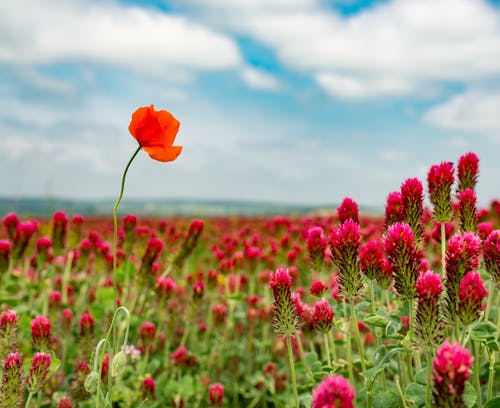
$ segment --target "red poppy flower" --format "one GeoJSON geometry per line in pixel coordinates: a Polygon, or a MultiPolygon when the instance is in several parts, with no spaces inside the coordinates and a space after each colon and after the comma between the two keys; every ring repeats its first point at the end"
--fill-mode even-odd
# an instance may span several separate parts
{"type": "Polygon", "coordinates": [[[129,130],[131,134],[138,142],[142,149],[148,153],[151,158],[163,162],[174,161],[182,151],[182,146],[172,146],[178,131],[180,123],[172,114],[165,110],[156,111],[153,104],[152,106],[138,108],[132,115],[132,119],[129,126],[129,130]]]}

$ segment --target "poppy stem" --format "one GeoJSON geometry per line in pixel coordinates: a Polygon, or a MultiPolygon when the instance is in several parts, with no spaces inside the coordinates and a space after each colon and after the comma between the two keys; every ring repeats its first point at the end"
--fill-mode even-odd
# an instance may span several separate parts
{"type": "MultiPolygon", "coordinates": [[[[113,285],[113,294],[114,316],[117,311],[117,278],[116,274],[117,264],[117,248],[118,234],[117,211],[120,203],[122,199],[125,185],[125,181],[128,170],[131,164],[141,149],[140,144],[126,165],[122,178],[120,192],[113,209],[113,224],[114,228],[113,243],[113,269],[112,273],[113,285]]],[[[109,354],[109,363],[111,366],[113,355],[115,351],[116,332],[115,327],[112,327],[111,345],[111,348],[109,354]]],[[[112,401],[112,382],[111,369],[108,370],[108,391],[109,401],[112,401]]]]}
{"type": "Polygon", "coordinates": [[[126,166],[122,177],[120,193],[115,203],[113,210],[114,235],[113,238],[113,285],[115,309],[116,309],[117,289],[116,280],[117,256],[118,227],[117,218],[117,212],[118,208],[123,196],[125,184],[126,176],[129,168],[132,162],[135,158],[141,149],[140,144],[128,162],[126,166]]]}

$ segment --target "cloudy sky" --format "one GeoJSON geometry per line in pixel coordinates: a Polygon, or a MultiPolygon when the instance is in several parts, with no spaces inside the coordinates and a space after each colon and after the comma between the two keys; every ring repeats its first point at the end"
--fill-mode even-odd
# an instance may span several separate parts
{"type": "Polygon", "coordinates": [[[125,198],[188,198],[229,199],[311,204],[334,203],[349,195],[361,204],[383,206],[388,192],[397,190],[406,178],[418,177],[425,181],[428,167],[444,160],[455,162],[464,152],[473,151],[480,157],[479,201],[484,204],[500,194],[500,7],[499,0],[22,0],[0,2],[0,196],[31,196],[73,198],[116,198],[123,169],[136,146],[127,129],[131,114],[137,107],[151,104],[170,111],[182,122],[176,143],[185,147],[177,162],[162,164],[141,153],[129,171],[125,198]]]}

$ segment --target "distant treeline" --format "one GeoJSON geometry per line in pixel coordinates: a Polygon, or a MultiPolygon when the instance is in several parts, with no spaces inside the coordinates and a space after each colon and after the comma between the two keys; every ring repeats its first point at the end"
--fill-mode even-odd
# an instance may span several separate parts
{"type": "MultiPolygon", "coordinates": [[[[272,203],[241,201],[176,199],[166,200],[153,199],[149,200],[123,199],[119,209],[120,214],[132,213],[137,215],[150,216],[172,216],[176,215],[195,216],[256,215],[291,214],[301,215],[321,211],[335,211],[337,205],[311,206],[306,206],[278,203],[272,203]]],[[[115,200],[76,200],[53,198],[25,198],[3,197],[0,200],[0,216],[9,212],[15,212],[23,216],[50,216],[57,210],[63,210],[70,214],[95,215],[111,215],[115,200]]],[[[380,209],[368,208],[364,211],[380,213],[380,209]]]]}

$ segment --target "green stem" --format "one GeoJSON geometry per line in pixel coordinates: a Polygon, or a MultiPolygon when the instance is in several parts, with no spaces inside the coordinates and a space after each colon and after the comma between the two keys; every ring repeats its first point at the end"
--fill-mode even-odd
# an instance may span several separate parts
{"type": "MultiPolygon", "coordinates": [[[[113,283],[113,299],[114,313],[116,314],[117,310],[117,306],[116,302],[117,298],[117,278],[116,274],[117,264],[117,250],[118,234],[117,211],[120,203],[122,199],[125,185],[126,175],[131,164],[141,149],[139,145],[136,150],[128,162],[123,173],[120,192],[113,209],[113,224],[114,228],[113,241],[113,269],[112,273],[113,283]]],[[[111,365],[114,352],[115,352],[115,333],[113,328],[111,340],[111,344],[109,356],[109,364],[111,365]]],[[[110,403],[112,400],[112,383],[111,368],[108,372],[108,392],[107,399],[110,403]]],[[[110,329],[114,326],[112,322],[110,329]]],[[[99,377],[99,383],[101,380],[99,377]]]]}
{"type": "Polygon", "coordinates": [[[371,313],[374,314],[376,314],[375,300],[375,287],[374,280],[369,280],[370,298],[371,313]]]}
{"type": "Polygon", "coordinates": [[[141,149],[141,146],[138,147],[130,159],[125,168],[124,172],[122,176],[120,193],[115,203],[113,210],[113,223],[114,227],[113,244],[113,282],[114,300],[115,308],[116,310],[117,287],[116,277],[117,257],[118,226],[117,219],[117,212],[118,208],[123,196],[125,184],[126,176],[129,168],[132,162],[135,158],[141,149]]]}
{"type": "Polygon", "coordinates": [[[367,408],[372,408],[373,404],[372,400],[373,398],[373,393],[372,389],[373,383],[372,381],[369,381],[367,385],[365,381],[365,385],[367,386],[367,408]]]}
{"type": "Polygon", "coordinates": [[[328,331],[327,335],[330,348],[332,355],[334,361],[337,360],[337,356],[335,344],[332,331],[333,329],[329,331],[328,331]]]}
{"type": "Polygon", "coordinates": [[[446,239],[445,222],[441,221],[440,225],[441,229],[441,271],[442,279],[444,280],[446,276],[446,239]]]}
{"type": "Polygon", "coordinates": [[[299,403],[296,378],[294,363],[292,347],[291,342],[291,336],[287,334],[286,339],[287,349],[290,368],[290,374],[292,381],[292,385],[294,394],[295,408],[299,408],[299,403]]]}
{"type": "Polygon", "coordinates": [[[487,400],[489,400],[493,398],[493,386],[495,375],[496,370],[495,369],[495,353],[496,352],[492,351],[490,352],[489,371],[488,381],[487,392],[487,400]]]}
{"type": "Polygon", "coordinates": [[[491,308],[495,290],[494,289],[494,283],[492,279],[490,279],[489,284],[488,291],[488,295],[486,307],[484,317],[484,321],[488,321],[489,317],[490,310],[491,308]]]}
{"type": "Polygon", "coordinates": [[[332,363],[332,356],[330,352],[328,337],[327,333],[323,333],[323,340],[325,351],[326,359],[329,367],[332,363]]]}
{"type": "Polygon", "coordinates": [[[406,400],[405,399],[401,386],[399,382],[399,380],[396,375],[395,380],[395,382],[399,393],[402,401],[403,407],[403,408],[407,408],[406,400]]]}
{"type": "Polygon", "coordinates": [[[300,357],[306,370],[307,375],[309,380],[312,381],[314,381],[314,377],[311,369],[305,358],[305,355],[303,347],[302,342],[300,339],[296,339],[298,340],[297,342],[299,350],[300,357]]]}
{"type": "Polygon", "coordinates": [[[474,364],[474,385],[476,389],[477,399],[477,407],[480,408],[482,407],[482,402],[481,387],[479,375],[480,367],[479,356],[480,358],[480,350],[478,350],[478,346],[476,341],[472,340],[471,341],[472,347],[474,356],[475,356],[473,364],[474,364]]]}
{"type": "MultiPolygon", "coordinates": [[[[408,302],[409,318],[409,339],[410,349],[412,348],[413,344],[413,326],[414,328],[413,319],[413,300],[409,298],[408,302]]],[[[413,368],[412,363],[412,357],[413,351],[412,353],[411,351],[407,353],[407,363],[408,377],[410,382],[413,382],[414,380],[413,368]]]]}
{"type": "Polygon", "coordinates": [[[32,399],[35,394],[36,393],[34,393],[30,391],[24,407],[25,408],[29,408],[32,399]]]}
{"type": "MultiPolygon", "coordinates": [[[[349,380],[350,384],[354,384],[353,363],[352,358],[351,339],[350,330],[345,331],[345,338],[346,350],[348,366],[348,372],[349,380]]],[[[347,305],[344,297],[342,300],[344,312],[344,318],[347,323],[348,319],[347,310],[347,305]]]]}
{"type": "MultiPolygon", "coordinates": [[[[370,279],[369,283],[370,291],[370,295],[371,311],[374,315],[376,314],[375,297],[375,281],[370,279]]],[[[381,328],[377,327],[375,328],[376,350],[380,347],[382,342],[381,337],[381,328]]],[[[381,374],[380,379],[381,383],[384,388],[384,390],[387,390],[386,378],[385,373],[385,369],[384,369],[381,374]]]]}
{"type": "Polygon", "coordinates": [[[431,387],[432,381],[431,377],[432,375],[432,357],[431,353],[432,353],[430,349],[428,349],[426,354],[427,366],[426,387],[426,408],[431,408],[431,407],[432,385],[431,387]]]}
{"type": "MultiPolygon", "coordinates": [[[[96,348],[96,352],[95,353],[96,357],[94,365],[94,371],[98,371],[99,375],[98,381],[96,401],[96,408],[99,408],[100,400],[100,391],[102,387],[101,383],[102,373],[102,363],[104,358],[106,347],[110,347],[110,338],[115,326],[115,320],[117,317],[119,312],[122,311],[125,313],[127,320],[127,324],[124,341],[124,344],[126,344],[128,338],[130,315],[128,311],[125,307],[120,307],[114,312],[113,317],[107,332],[106,337],[99,342],[96,348]],[[96,364],[99,364],[98,370],[96,370],[96,364]]],[[[111,391],[110,382],[112,378],[111,373],[112,357],[112,353],[107,353],[109,354],[108,385],[108,392],[105,399],[111,398],[111,391]]],[[[110,348],[112,351],[113,347],[110,348]]]]}
{"type": "Polygon", "coordinates": [[[366,370],[366,363],[365,363],[363,346],[362,344],[358,325],[358,321],[357,314],[354,303],[354,301],[351,297],[350,301],[351,311],[353,318],[353,322],[355,337],[357,344],[362,368],[362,372],[366,370]]]}

